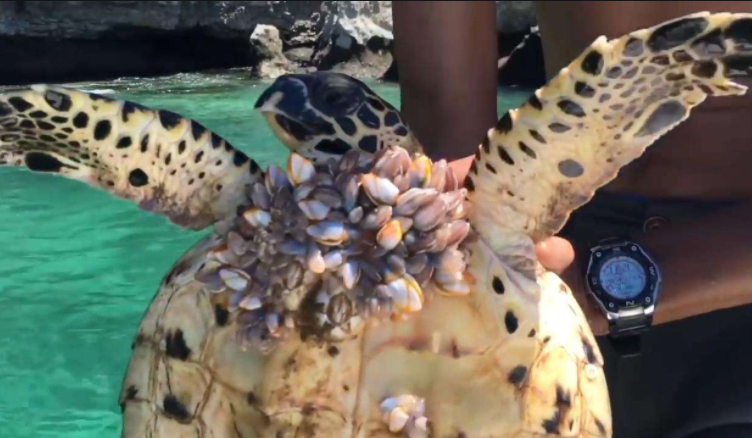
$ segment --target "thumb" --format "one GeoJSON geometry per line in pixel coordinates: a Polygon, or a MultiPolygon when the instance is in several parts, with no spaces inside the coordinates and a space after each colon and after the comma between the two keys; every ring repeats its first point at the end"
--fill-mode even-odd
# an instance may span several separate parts
{"type": "Polygon", "coordinates": [[[539,261],[545,268],[559,275],[571,265],[575,258],[574,250],[570,242],[560,237],[552,237],[540,242],[536,246],[536,253],[539,261]]]}

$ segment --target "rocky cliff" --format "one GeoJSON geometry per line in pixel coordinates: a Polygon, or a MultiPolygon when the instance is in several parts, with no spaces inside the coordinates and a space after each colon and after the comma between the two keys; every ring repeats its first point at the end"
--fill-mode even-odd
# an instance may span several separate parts
{"type": "MultiPolygon", "coordinates": [[[[391,1],[346,2],[342,1],[156,1],[3,1],[0,7],[0,85],[116,78],[123,76],[146,76],[217,69],[246,68],[256,76],[271,77],[287,72],[331,69],[362,77],[377,78],[394,71],[391,51],[393,39],[391,1]]],[[[535,20],[532,2],[497,2],[497,27],[503,37],[502,49],[509,51],[529,30],[535,20]]]]}

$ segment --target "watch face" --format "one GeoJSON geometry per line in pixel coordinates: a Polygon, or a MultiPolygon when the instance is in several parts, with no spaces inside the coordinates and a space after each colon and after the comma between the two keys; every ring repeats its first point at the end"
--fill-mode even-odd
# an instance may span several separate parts
{"type": "Polygon", "coordinates": [[[660,276],[657,266],[641,248],[633,243],[626,242],[622,244],[598,248],[593,251],[586,275],[588,287],[602,307],[608,311],[615,312],[640,306],[652,306],[659,290],[660,282],[660,276]]]}
{"type": "Polygon", "coordinates": [[[645,287],[647,280],[647,276],[644,268],[634,259],[624,256],[617,256],[606,261],[600,270],[599,277],[601,286],[610,295],[615,298],[623,300],[628,300],[640,295],[645,287]]]}

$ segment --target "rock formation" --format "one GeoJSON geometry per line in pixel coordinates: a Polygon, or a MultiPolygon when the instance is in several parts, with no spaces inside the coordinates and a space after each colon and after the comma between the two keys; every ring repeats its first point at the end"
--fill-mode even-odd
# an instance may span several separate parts
{"type": "MultiPolygon", "coordinates": [[[[275,77],[284,73],[324,69],[344,72],[362,78],[381,78],[394,70],[392,54],[393,38],[391,1],[309,1],[303,2],[269,1],[5,1],[0,4],[0,85],[110,79],[125,76],[148,76],[232,68],[246,68],[256,77],[275,77]]],[[[497,2],[497,27],[502,35],[519,40],[536,22],[532,2],[505,2],[497,2]]]]}

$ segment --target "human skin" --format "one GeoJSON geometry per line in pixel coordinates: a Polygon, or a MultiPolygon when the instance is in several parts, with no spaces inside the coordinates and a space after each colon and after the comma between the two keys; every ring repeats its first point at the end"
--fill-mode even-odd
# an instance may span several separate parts
{"type": "MultiPolygon", "coordinates": [[[[664,227],[657,232],[630,236],[654,257],[662,270],[663,284],[653,323],[661,324],[709,312],[752,303],[752,201],[752,122],[752,94],[743,97],[715,99],[711,98],[694,110],[692,117],[658,141],[639,159],[623,168],[617,178],[601,190],[657,199],[740,200],[739,207],[704,217],[692,223],[664,227]]],[[[452,160],[452,167],[462,175],[466,173],[481,139],[497,119],[496,46],[494,2],[393,2],[396,47],[403,95],[403,113],[432,158],[452,160]]],[[[612,38],[693,12],[752,12],[752,2],[610,2],[562,1],[536,3],[548,76],[552,77],[601,34],[612,38]]],[[[538,244],[537,253],[542,264],[562,276],[572,288],[597,335],[608,331],[605,318],[592,301],[587,298],[572,246],[563,239],[555,237],[538,244]]]]}

